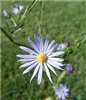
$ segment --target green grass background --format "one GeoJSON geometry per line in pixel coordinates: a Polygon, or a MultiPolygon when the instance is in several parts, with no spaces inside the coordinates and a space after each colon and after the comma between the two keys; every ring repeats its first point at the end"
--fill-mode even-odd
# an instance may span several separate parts
{"type": "MultiPolygon", "coordinates": [[[[19,66],[22,64],[16,61],[19,59],[15,56],[20,53],[25,53],[21,50],[20,50],[18,46],[14,44],[5,36],[3,32],[1,32],[1,40],[2,38],[1,47],[2,48],[1,55],[1,76],[2,80],[1,85],[1,99],[4,100],[45,100],[46,97],[51,96],[53,97],[53,100],[57,100],[53,89],[52,86],[54,85],[50,83],[45,73],[43,75],[43,79],[41,84],[37,86],[37,76],[34,78],[31,85],[29,81],[33,72],[33,70],[30,72],[24,75],[22,75],[22,73],[24,69],[19,69],[19,66]]],[[[78,39],[83,39],[86,34],[86,6],[85,1],[46,1],[44,2],[43,3],[43,13],[42,22],[43,20],[42,27],[42,32],[44,39],[47,34],[48,34],[51,40],[55,39],[57,43],[59,43],[69,41],[71,42],[71,45],[73,45],[75,40],[78,39]]],[[[67,72],[61,83],[62,83],[67,85],[70,90],[70,96],[67,100],[86,100],[86,41],[80,48],[77,52],[68,57],[69,63],[71,63],[74,65],[75,69],[73,74],[68,74],[67,72]]],[[[29,45],[27,40],[30,38],[33,40],[33,36],[34,34],[38,35],[39,33],[39,29],[38,22],[36,19],[40,20],[40,8],[41,8],[39,3],[36,3],[32,10],[26,17],[25,23],[23,29],[12,35],[16,42],[27,45],[29,45]]],[[[31,1],[17,1],[11,0],[9,1],[0,1],[1,3],[1,19],[2,23],[1,24],[4,29],[7,30],[4,20],[6,19],[9,24],[12,30],[13,26],[12,22],[5,18],[4,17],[2,13],[5,8],[7,12],[11,13],[12,6],[16,4],[20,4],[24,6],[24,10],[26,6],[31,4],[31,1]]],[[[52,73],[52,78],[54,83],[57,82],[58,78],[52,73]]],[[[17,16],[12,14],[12,15],[15,19],[17,22],[17,16]]],[[[58,71],[56,73],[60,75],[58,71]]]]}

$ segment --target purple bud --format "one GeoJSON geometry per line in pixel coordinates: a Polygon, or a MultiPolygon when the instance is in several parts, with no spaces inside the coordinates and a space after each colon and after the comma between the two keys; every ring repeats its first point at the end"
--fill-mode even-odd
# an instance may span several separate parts
{"type": "Polygon", "coordinates": [[[65,43],[65,47],[69,47],[70,46],[70,42],[65,42],[64,45],[65,43]]]}
{"type": "Polygon", "coordinates": [[[72,64],[68,64],[66,67],[66,72],[73,73],[74,69],[74,66],[72,64]]]}

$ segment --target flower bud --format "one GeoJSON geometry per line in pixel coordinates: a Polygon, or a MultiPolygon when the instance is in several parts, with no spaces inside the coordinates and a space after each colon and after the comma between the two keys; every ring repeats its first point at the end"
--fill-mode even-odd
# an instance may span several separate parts
{"type": "Polygon", "coordinates": [[[69,47],[70,46],[70,42],[65,42],[64,45],[65,43],[65,47],[69,47]]]}
{"type": "Polygon", "coordinates": [[[68,64],[66,67],[66,72],[73,73],[74,69],[74,66],[72,64],[68,64]]]}

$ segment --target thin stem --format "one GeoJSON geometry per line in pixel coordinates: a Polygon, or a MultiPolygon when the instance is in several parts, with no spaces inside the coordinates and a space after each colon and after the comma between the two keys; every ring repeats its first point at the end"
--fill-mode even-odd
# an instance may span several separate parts
{"type": "Polygon", "coordinates": [[[85,38],[80,42],[83,43],[86,41],[86,35],[85,38]]]}
{"type": "Polygon", "coordinates": [[[10,41],[18,46],[22,46],[20,45],[25,46],[27,45],[23,45],[14,41],[11,36],[8,35],[6,31],[2,28],[0,26],[1,31],[8,37],[10,41]]]}
{"type": "Polygon", "coordinates": [[[57,83],[56,82],[53,86],[54,91],[60,82],[64,77],[66,73],[66,71],[64,70],[59,77],[57,83]]]}
{"type": "Polygon", "coordinates": [[[16,28],[17,25],[14,19],[11,17],[11,20],[16,28]]]}
{"type": "Polygon", "coordinates": [[[34,0],[30,6],[28,5],[25,10],[25,11],[20,20],[19,23],[21,23],[25,18],[28,13],[29,12],[30,12],[35,4],[36,4],[37,0],[34,0]]]}
{"type": "Polygon", "coordinates": [[[6,20],[5,21],[6,25],[9,33],[10,33],[10,29],[8,24],[6,20]]]}
{"type": "Polygon", "coordinates": [[[66,71],[63,71],[61,75],[60,75],[58,79],[58,83],[63,79],[66,73],[66,71]]]}
{"type": "Polygon", "coordinates": [[[43,1],[41,0],[40,2],[41,6],[41,10],[40,19],[40,31],[42,34],[43,22],[43,1]]]}

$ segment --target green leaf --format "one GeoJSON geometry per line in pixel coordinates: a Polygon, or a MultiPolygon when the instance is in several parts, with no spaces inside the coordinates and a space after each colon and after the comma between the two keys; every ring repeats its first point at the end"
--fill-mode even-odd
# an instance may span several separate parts
{"type": "Polygon", "coordinates": [[[18,43],[14,41],[12,37],[8,35],[6,31],[1,27],[0,26],[1,31],[8,37],[10,41],[18,46],[22,46],[20,45],[24,46],[28,47],[25,45],[23,45],[18,43]]]}
{"type": "Polygon", "coordinates": [[[22,29],[22,28],[24,24],[25,23],[20,23],[22,24],[18,24],[10,33],[10,35],[14,34],[15,33],[21,29],[22,29]]]}
{"type": "Polygon", "coordinates": [[[7,33],[2,27],[0,27],[1,31],[13,42],[13,40],[7,33]]]}
{"type": "Polygon", "coordinates": [[[5,21],[6,25],[8,30],[9,33],[10,31],[10,29],[8,24],[6,20],[5,21]]]}
{"type": "Polygon", "coordinates": [[[21,18],[19,22],[20,24],[25,18],[27,13],[30,12],[37,1],[38,0],[34,0],[30,6],[28,5],[25,10],[24,13],[21,18]]]}

